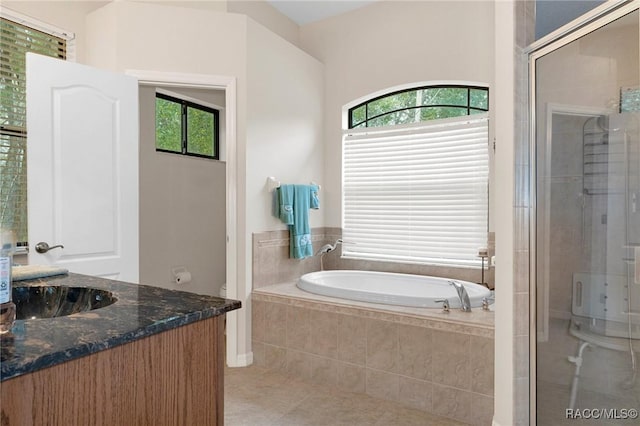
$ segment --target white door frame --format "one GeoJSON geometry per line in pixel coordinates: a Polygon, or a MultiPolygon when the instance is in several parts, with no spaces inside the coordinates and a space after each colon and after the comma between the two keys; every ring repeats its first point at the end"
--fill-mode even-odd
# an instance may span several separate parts
{"type": "MultiPolygon", "coordinates": [[[[214,75],[177,73],[156,71],[138,70],[126,70],[125,74],[137,77],[140,85],[166,86],[192,88],[225,90],[226,136],[226,219],[226,271],[227,297],[231,299],[237,299],[237,216],[238,212],[237,199],[237,156],[236,123],[237,86],[235,77],[214,75]]],[[[248,365],[244,358],[238,356],[238,324],[237,311],[227,313],[226,328],[226,358],[228,366],[243,366],[248,365]]]]}

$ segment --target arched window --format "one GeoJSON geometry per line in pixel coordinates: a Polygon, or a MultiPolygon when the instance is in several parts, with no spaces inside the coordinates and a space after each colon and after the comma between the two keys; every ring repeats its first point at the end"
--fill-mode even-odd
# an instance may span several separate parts
{"type": "Polygon", "coordinates": [[[368,100],[348,110],[348,128],[377,127],[413,123],[437,119],[464,116],[487,112],[489,103],[488,94],[488,88],[477,86],[451,85],[433,85],[392,92],[368,100]]]}
{"type": "Polygon", "coordinates": [[[343,239],[355,244],[344,244],[342,257],[369,260],[471,267],[479,267],[478,248],[486,247],[488,226],[488,87],[453,85],[431,85],[375,96],[351,108],[345,107],[348,117],[348,126],[343,135],[343,205],[342,217],[343,239]]]}

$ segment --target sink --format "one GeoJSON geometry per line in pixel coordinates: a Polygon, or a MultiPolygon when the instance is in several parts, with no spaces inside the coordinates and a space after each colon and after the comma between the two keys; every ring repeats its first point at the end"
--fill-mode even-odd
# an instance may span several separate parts
{"type": "Polygon", "coordinates": [[[58,286],[31,286],[27,287],[12,287],[12,297],[16,307],[16,319],[34,319],[60,317],[101,308],[111,305],[117,300],[110,291],[93,288],[58,286]]]}

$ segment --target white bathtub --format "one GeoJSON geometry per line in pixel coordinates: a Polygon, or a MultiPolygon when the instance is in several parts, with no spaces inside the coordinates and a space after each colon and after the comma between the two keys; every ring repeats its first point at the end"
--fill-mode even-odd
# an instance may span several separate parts
{"type": "MultiPolygon", "coordinates": [[[[441,308],[443,303],[435,301],[441,299],[448,299],[451,308],[460,308],[459,298],[454,286],[450,284],[451,279],[434,277],[394,273],[364,271],[354,270],[333,270],[308,273],[302,276],[298,281],[297,286],[304,291],[326,296],[359,301],[404,306],[431,308],[441,308]]],[[[490,290],[478,284],[460,280],[454,280],[463,284],[469,296],[472,307],[481,307],[482,299],[491,295],[490,290]]]]}

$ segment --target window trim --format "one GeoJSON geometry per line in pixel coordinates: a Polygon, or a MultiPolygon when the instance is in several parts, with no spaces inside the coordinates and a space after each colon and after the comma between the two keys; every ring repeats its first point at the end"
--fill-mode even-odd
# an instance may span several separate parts
{"type": "MultiPolygon", "coordinates": [[[[207,105],[203,102],[199,103],[195,102],[186,96],[182,96],[166,91],[157,90],[155,96],[156,100],[158,98],[173,102],[181,105],[181,152],[163,149],[157,147],[157,138],[155,148],[156,152],[160,152],[214,160],[220,160],[220,109],[207,105]],[[214,124],[213,145],[214,155],[212,156],[202,154],[192,153],[188,152],[188,123],[186,119],[186,114],[187,108],[191,108],[212,113],[214,118],[214,124]]],[[[154,127],[157,135],[157,122],[154,127]]]]}
{"type": "Polygon", "coordinates": [[[366,128],[368,128],[368,122],[382,116],[401,111],[408,111],[417,109],[441,107],[467,108],[467,116],[471,115],[471,111],[485,112],[489,111],[490,100],[489,87],[486,85],[455,83],[439,83],[437,84],[421,85],[408,87],[383,93],[367,99],[352,106],[347,108],[347,118],[346,129],[354,129],[364,123],[366,128]],[[439,88],[458,88],[467,89],[467,105],[439,104],[414,106],[387,111],[372,117],[368,117],[368,105],[378,100],[404,93],[428,89],[436,89],[439,88]],[[471,91],[473,89],[486,91],[487,95],[487,109],[480,108],[471,106],[471,91]],[[353,111],[365,105],[365,120],[355,124],[353,122],[353,111]]]}

